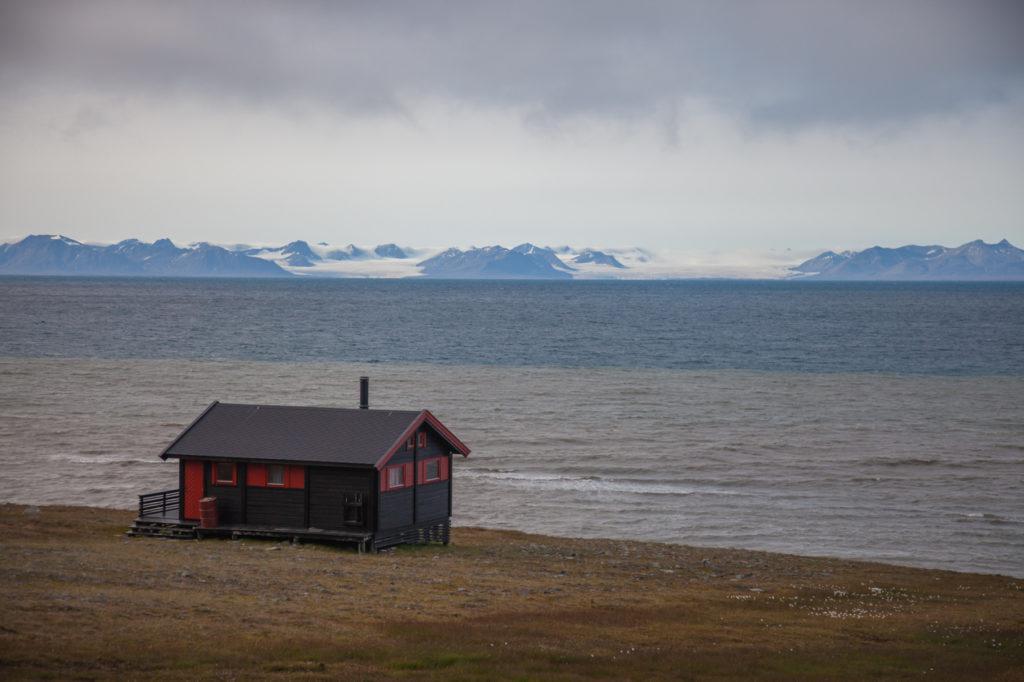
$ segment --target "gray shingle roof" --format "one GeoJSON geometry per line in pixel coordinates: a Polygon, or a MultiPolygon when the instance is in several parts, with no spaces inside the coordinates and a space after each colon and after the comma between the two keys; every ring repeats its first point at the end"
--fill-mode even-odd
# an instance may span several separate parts
{"type": "Polygon", "coordinates": [[[212,405],[163,452],[161,457],[217,457],[242,459],[366,465],[375,465],[424,412],[410,411],[234,404],[218,403],[212,405]]]}

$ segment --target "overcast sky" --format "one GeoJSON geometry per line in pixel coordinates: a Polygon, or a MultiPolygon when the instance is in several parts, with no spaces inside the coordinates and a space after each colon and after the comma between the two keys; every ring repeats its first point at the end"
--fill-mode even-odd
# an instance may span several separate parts
{"type": "Polygon", "coordinates": [[[976,238],[1024,243],[1024,2],[871,0],[853,1],[571,2],[189,2],[0,0],[0,237],[58,231],[87,241],[170,236],[178,241],[274,243],[293,239],[368,244],[389,241],[424,246],[535,243],[643,247],[672,251],[808,250],[922,243],[954,245],[976,238]]]}

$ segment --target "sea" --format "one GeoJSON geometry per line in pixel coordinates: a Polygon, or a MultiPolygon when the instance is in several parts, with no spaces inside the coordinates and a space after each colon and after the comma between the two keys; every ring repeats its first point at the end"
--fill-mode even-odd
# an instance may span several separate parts
{"type": "Polygon", "coordinates": [[[565,536],[631,539],[850,558],[1024,577],[1024,283],[846,283],[774,281],[634,281],[226,280],[0,277],[0,502],[133,508],[140,493],[177,487],[177,468],[157,455],[211,400],[355,407],[359,375],[371,376],[371,408],[430,409],[473,449],[454,465],[454,523],[565,536]]]}

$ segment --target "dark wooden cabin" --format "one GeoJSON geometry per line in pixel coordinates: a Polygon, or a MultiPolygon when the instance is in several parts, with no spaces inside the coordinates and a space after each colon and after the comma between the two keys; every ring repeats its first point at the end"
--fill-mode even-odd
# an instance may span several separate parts
{"type": "Polygon", "coordinates": [[[179,460],[179,489],[140,496],[140,510],[131,534],[179,537],[212,536],[256,536],[350,542],[371,551],[402,543],[438,541],[448,543],[452,508],[452,455],[468,455],[470,450],[429,411],[368,409],[368,380],[362,378],[360,409],[213,403],[162,452],[160,458],[179,460]],[[199,523],[201,498],[216,498],[216,524],[205,528],[199,523]]]}

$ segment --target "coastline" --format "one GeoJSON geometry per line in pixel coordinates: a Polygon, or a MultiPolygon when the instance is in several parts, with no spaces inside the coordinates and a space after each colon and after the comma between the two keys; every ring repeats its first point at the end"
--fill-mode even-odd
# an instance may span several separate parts
{"type": "Polygon", "coordinates": [[[467,527],[454,528],[452,545],[411,547],[369,556],[329,546],[246,540],[174,541],[124,537],[132,512],[88,507],[34,507],[0,504],[2,599],[0,610],[0,666],[8,679],[82,674],[97,678],[145,676],[172,679],[217,676],[266,678],[300,673],[313,678],[484,677],[574,677],[600,674],[617,678],[862,678],[867,676],[1020,679],[1024,666],[1024,579],[906,567],[860,561],[617,540],[574,539],[467,527]]]}

